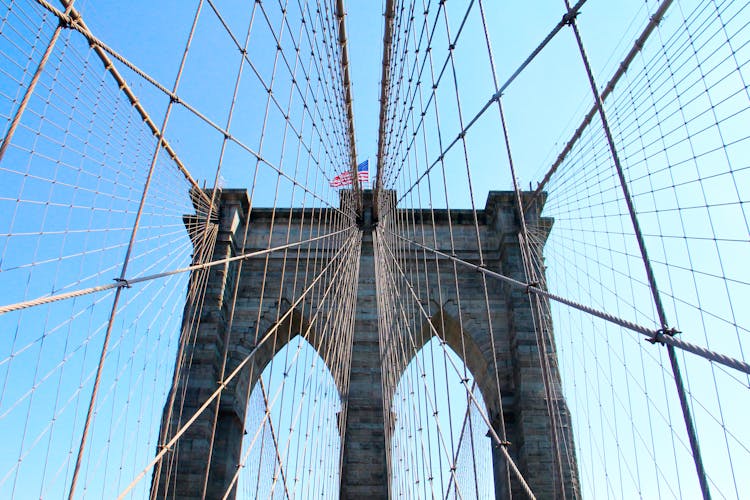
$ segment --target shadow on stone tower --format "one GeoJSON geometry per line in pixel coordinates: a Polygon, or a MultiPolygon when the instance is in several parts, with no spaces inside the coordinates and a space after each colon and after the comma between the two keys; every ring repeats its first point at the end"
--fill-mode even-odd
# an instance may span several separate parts
{"type": "MultiPolygon", "coordinates": [[[[237,485],[232,482],[239,465],[249,395],[267,364],[310,320],[310,311],[291,307],[293,300],[283,292],[292,288],[288,263],[272,252],[257,258],[243,259],[240,281],[237,285],[237,260],[190,277],[205,290],[203,297],[189,297],[185,312],[181,360],[177,361],[172,396],[165,406],[162,424],[162,444],[191,417],[216,390],[222,378],[252,352],[252,358],[224,390],[218,403],[208,406],[155,468],[152,480],[152,497],[201,498],[207,469],[206,498],[222,498],[228,488],[233,499],[237,485]],[[234,312],[230,311],[228,298],[236,283],[238,292],[234,312]],[[273,342],[258,342],[270,331],[285,332],[273,342]],[[261,295],[282,297],[280,301],[260,301],[261,295]]],[[[457,353],[466,352],[464,361],[475,379],[496,431],[504,421],[510,455],[538,498],[580,497],[575,456],[566,456],[562,485],[555,471],[552,431],[542,376],[538,343],[528,296],[522,289],[510,289],[498,281],[488,281],[488,294],[497,363],[493,362],[493,344],[486,327],[487,309],[475,271],[468,270],[457,275],[462,297],[460,312],[454,300],[432,305],[431,329],[422,327],[415,353],[436,334],[457,353]]],[[[392,425],[391,408],[384,408],[383,401],[391,401],[393,394],[384,394],[381,369],[383,355],[379,341],[375,261],[378,226],[372,212],[373,193],[365,190],[358,224],[361,238],[352,346],[337,346],[332,336],[311,328],[308,340],[328,365],[337,349],[351,348],[351,365],[348,370],[331,370],[346,412],[338,418],[342,440],[340,498],[390,498],[388,426],[392,425]]],[[[300,227],[299,220],[316,221],[323,227],[335,216],[334,209],[276,209],[252,208],[245,190],[223,190],[215,223],[216,241],[207,260],[219,260],[283,244],[287,233],[268,236],[273,223],[278,227],[300,227]],[[245,239],[243,229],[248,221],[249,230],[245,239]]],[[[477,212],[485,265],[490,269],[523,282],[525,278],[517,227],[514,192],[490,192],[485,209],[477,212]]],[[[469,262],[479,262],[473,213],[468,210],[412,210],[410,215],[429,224],[441,251],[469,262]],[[447,247],[449,221],[452,228],[454,249],[447,247]]],[[[496,446],[492,451],[496,498],[525,497],[517,481],[507,475],[504,456],[496,446]]],[[[558,416],[558,434],[573,451],[569,413],[562,398],[552,402],[558,416]]],[[[540,217],[542,199],[525,216],[544,240],[552,225],[552,220],[540,217]]],[[[449,259],[429,271],[428,283],[453,283],[454,271],[449,259]]],[[[553,363],[551,384],[560,385],[553,345],[547,348],[553,363]]],[[[207,226],[193,216],[185,216],[186,226],[207,226]]],[[[315,256],[324,263],[333,256],[329,248],[315,256]]],[[[346,190],[341,193],[342,208],[353,201],[346,190]]],[[[291,239],[304,239],[299,231],[291,239]]],[[[315,251],[308,245],[303,252],[315,251]]]]}

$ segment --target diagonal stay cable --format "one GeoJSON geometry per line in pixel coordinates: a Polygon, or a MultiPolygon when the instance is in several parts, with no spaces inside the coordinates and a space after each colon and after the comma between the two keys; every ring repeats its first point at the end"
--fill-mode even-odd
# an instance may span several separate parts
{"type": "MultiPolygon", "coordinates": [[[[170,451],[179,439],[210,405],[256,354],[261,347],[272,337],[283,323],[294,311],[296,307],[325,275],[331,266],[338,260],[338,256],[355,242],[357,233],[353,233],[348,239],[331,258],[328,263],[289,308],[274,326],[260,338],[252,350],[235,368],[224,380],[220,382],[219,386],[211,395],[182,426],[147,465],[119,495],[118,500],[124,498],[146,474],[150,468],[160,460],[166,453],[170,451]]],[[[340,270],[342,262],[338,262],[336,273],[340,270]]]]}
{"type": "Polygon", "coordinates": [[[715,352],[704,347],[673,337],[673,331],[649,328],[611,314],[579,303],[561,296],[549,292],[531,284],[519,281],[481,266],[461,259],[391,232],[391,234],[407,243],[431,252],[438,256],[466,266],[486,275],[491,276],[517,288],[522,288],[529,292],[566,305],[622,327],[644,335],[649,341],[666,344],[692,353],[704,358],[743,372],[750,375],[750,364],[727,355],[715,352]]]}
{"type": "MultiPolygon", "coordinates": [[[[514,475],[524,489],[529,498],[535,499],[536,498],[531,489],[510,455],[507,449],[508,441],[503,441],[492,427],[491,422],[481,404],[475,397],[461,371],[450,356],[446,356],[451,366],[461,378],[461,382],[464,386],[470,399],[474,404],[485,423],[488,427],[490,436],[497,445],[508,462],[514,475]]],[[[414,298],[414,302],[418,307],[429,328],[436,337],[441,338],[441,337],[415,291],[388,245],[381,244],[379,246],[387,250],[401,277],[414,298]]],[[[447,351],[444,343],[440,343],[445,353],[447,351]]]]}
{"type": "MultiPolygon", "coordinates": [[[[323,311],[324,310],[322,306],[325,302],[334,286],[339,280],[332,279],[327,286],[325,291],[317,302],[317,309],[304,331],[299,334],[301,338],[309,342],[311,333],[323,311]]],[[[224,498],[226,498],[232,490],[238,479],[241,467],[238,467],[230,483],[227,488],[224,498]]],[[[273,401],[269,404],[265,402],[266,413],[270,413],[274,406],[283,387],[283,384],[277,391],[273,398],[273,401]]],[[[351,256],[352,252],[356,253],[357,248],[355,244],[348,252],[348,257],[342,257],[341,260],[345,263],[351,260],[351,256]]],[[[280,325],[285,321],[283,317],[276,321],[275,325],[280,325]]],[[[340,263],[335,273],[337,274],[342,270],[342,263],[340,263]]],[[[311,379],[312,375],[308,373],[307,382],[311,379]]],[[[307,289],[300,298],[301,299],[308,293],[307,289]]],[[[253,439],[253,443],[258,436],[258,432],[253,439]]],[[[329,317],[332,309],[328,309],[329,317]]],[[[274,339],[276,336],[276,332],[273,332],[274,339]]],[[[264,425],[261,422],[259,429],[264,425]]],[[[299,306],[299,300],[295,302],[299,306]]],[[[297,308],[293,304],[292,309],[297,308]]],[[[251,443],[250,449],[254,446],[251,443]]],[[[262,374],[260,379],[262,382],[262,374]]],[[[348,266],[344,265],[345,269],[348,266]]],[[[329,320],[326,317],[326,322],[329,320]]],[[[314,283],[310,285],[315,286],[314,283]]]]}
{"type": "MultiPolygon", "coordinates": [[[[279,467],[285,496],[288,500],[290,497],[287,482],[287,480],[282,457],[279,451],[277,432],[274,428],[273,423],[273,419],[269,418],[268,420],[268,424],[271,435],[275,453],[276,460],[279,467]]],[[[265,407],[268,407],[268,399],[266,389],[262,377],[258,380],[265,407]]],[[[274,485],[276,481],[274,478],[274,485]]]]}
{"type": "MultiPolygon", "coordinates": [[[[595,104],[601,121],[601,126],[606,138],[612,160],[622,192],[622,197],[626,205],[649,285],[650,290],[661,327],[660,332],[670,331],[667,318],[651,262],[648,255],[648,251],[631,192],[631,187],[627,181],[618,150],[615,144],[608,117],[604,107],[603,100],[597,86],[595,78],[576,21],[576,15],[571,15],[568,11],[569,23],[576,41],[589,83],[595,100],[595,104]]],[[[667,344],[667,350],[686,429],[691,447],[691,451],[703,497],[707,500],[711,497],[696,430],[679,366],[675,353],[673,345],[667,344]]],[[[564,0],[565,6],[570,9],[570,0],[564,0]]]]}
{"type": "MultiPolygon", "coordinates": [[[[457,446],[457,449],[454,456],[452,464],[452,468],[456,468],[458,461],[461,448],[461,444],[465,436],[467,427],[470,427],[471,405],[467,405],[466,412],[465,412],[457,446]]],[[[446,500],[448,500],[450,491],[453,481],[453,476],[449,477],[449,481],[445,496],[446,500]]],[[[476,388],[476,379],[472,383],[472,393],[476,388]]],[[[471,435],[471,430],[469,432],[471,435]]]]}
{"type": "MultiPolygon", "coordinates": [[[[650,19],[646,27],[634,43],[630,51],[619,65],[617,70],[601,93],[602,102],[611,94],[622,76],[626,73],[637,54],[641,52],[646,42],[652,33],[660,23],[673,0],[664,0],[650,19]]],[[[566,144],[535,190],[533,194],[526,203],[526,209],[538,198],[551,178],[567,157],[593,119],[598,110],[596,102],[587,113],[581,123],[566,144]]]]}
{"type": "Polygon", "coordinates": [[[464,138],[466,134],[491,106],[501,98],[505,91],[547,45],[568,23],[571,15],[578,13],[586,0],[579,0],[576,4],[572,6],[568,14],[565,14],[562,18],[542,41],[505,82],[488,100],[458,133],[454,139],[441,151],[439,156],[430,165],[417,179],[401,196],[397,201],[397,204],[403,200],[425,176],[427,176],[433,168],[443,160],[448,152],[458,143],[464,138]]]}
{"type": "MultiPolygon", "coordinates": [[[[35,0],[42,6],[54,14],[68,27],[83,35],[99,56],[108,72],[112,75],[131,103],[156,137],[183,174],[194,187],[200,191],[200,187],[165,138],[160,133],[150,116],[114,65],[108,55],[112,56],[145,80],[169,97],[172,102],[182,106],[226,138],[286,179],[294,185],[299,187],[334,210],[338,210],[319,195],[289,176],[279,166],[275,165],[226,129],[213,121],[193,106],[181,99],[175,92],[168,89],[95,36],[87,27],[78,14],[69,16],[53,6],[45,0],[35,0]]],[[[200,194],[208,203],[209,197],[201,192],[200,194]]]]}
{"type": "MultiPolygon", "coordinates": [[[[180,171],[194,188],[201,189],[197,183],[172,147],[161,133],[159,128],[137,98],[128,84],[114,65],[107,54],[108,53],[120,59],[115,52],[110,50],[103,44],[96,41],[78,12],[70,2],[70,8],[63,12],[53,6],[45,0],[37,0],[39,4],[52,13],[66,26],[78,31],[88,39],[93,49],[115,81],[151,131],[176,165],[180,171]]],[[[171,97],[173,93],[161,85],[171,97]]],[[[208,197],[202,192],[204,201],[208,201],[208,197]]],[[[124,62],[127,66],[131,66],[124,62]]]]}
{"type": "MultiPolygon", "coordinates": [[[[231,29],[228,23],[216,7],[213,2],[209,0],[208,3],[218,20],[237,49],[242,55],[242,59],[246,62],[248,67],[257,78],[259,83],[268,94],[269,100],[284,118],[286,126],[290,127],[296,136],[300,139],[299,143],[308,154],[312,154],[312,146],[305,143],[301,137],[301,130],[293,125],[290,120],[288,111],[284,110],[268,83],[263,78],[258,67],[249,56],[247,51],[231,29]]],[[[292,79],[292,85],[303,102],[304,115],[309,117],[315,122],[314,111],[323,117],[323,113],[319,106],[319,100],[313,97],[313,105],[307,105],[307,100],[298,82],[304,80],[309,83],[311,79],[309,71],[302,68],[303,78],[297,78],[287,59],[283,50],[278,55],[287,67],[288,74],[292,79]]],[[[329,131],[324,121],[318,130],[321,137],[336,136],[336,131],[329,131]]],[[[163,92],[162,86],[158,82],[141,70],[134,69],[144,74],[140,75],[163,92]]],[[[183,106],[204,121],[208,119],[184,101],[180,101],[183,106]]],[[[333,161],[331,149],[334,145],[329,141],[323,148],[326,157],[333,161]]],[[[231,140],[256,157],[255,153],[249,151],[232,136],[224,134],[227,140],[231,140]]],[[[298,59],[301,48],[299,43],[290,35],[298,59]]],[[[329,182],[331,180],[322,169],[320,161],[316,160],[315,164],[329,182]]],[[[270,22],[262,3],[256,3],[260,8],[266,21],[270,22]]],[[[280,42],[276,37],[274,29],[269,25],[275,44],[280,47],[280,42]]],[[[226,131],[220,130],[214,124],[207,120],[207,123],[222,133],[226,131]]],[[[127,60],[122,63],[128,64],[127,60]]]]}
{"type": "MultiPolygon", "coordinates": [[[[283,379],[279,388],[270,400],[270,403],[264,403],[265,409],[263,418],[258,425],[256,432],[248,446],[248,450],[242,459],[227,487],[225,494],[223,498],[226,499],[237,483],[241,469],[243,468],[249,453],[271,413],[283,389],[286,379],[283,379]]],[[[300,338],[311,343],[311,332],[316,325],[318,319],[324,310],[322,306],[335,284],[342,280],[332,280],[326,288],[325,292],[317,304],[317,310],[307,325],[305,331],[299,333],[300,338]]],[[[336,308],[327,309],[326,317],[323,329],[325,332],[332,313],[336,308]]],[[[309,372],[302,386],[307,387],[313,378],[312,372],[309,372]]],[[[293,366],[298,358],[299,349],[295,354],[288,367],[293,366]]],[[[330,345],[329,349],[323,357],[324,363],[327,358],[330,351],[330,345]]],[[[347,318],[347,314],[342,308],[339,312],[347,318]]],[[[348,314],[348,317],[354,318],[352,314],[348,314]]],[[[358,262],[358,258],[354,258],[355,263],[358,262]]],[[[303,401],[305,396],[306,392],[303,392],[303,401]]],[[[351,253],[348,258],[351,260],[351,253]]],[[[295,477],[295,485],[297,480],[295,477]]]]}
{"type": "MultiPolygon", "coordinates": [[[[385,284],[390,285],[387,289],[388,293],[383,294],[387,302],[383,308],[386,314],[395,308],[400,314],[390,318],[390,322],[395,323],[399,332],[398,337],[407,337],[408,343],[399,338],[381,339],[390,347],[396,345],[395,349],[390,349],[390,357],[394,358],[387,363],[390,369],[389,374],[395,383],[397,375],[393,368],[400,372],[403,368],[393,367],[396,363],[401,362],[405,367],[407,360],[407,349],[414,354],[413,358],[419,372],[423,374],[425,370],[417,355],[419,350],[415,342],[415,335],[408,318],[404,305],[405,300],[398,290],[391,268],[382,256],[379,258],[385,267],[380,273],[381,276],[386,276],[391,280],[385,284]],[[401,322],[396,318],[401,317],[401,322]],[[406,333],[402,333],[402,327],[406,333]]],[[[438,442],[437,450],[443,452],[437,456],[444,456],[450,464],[454,454],[453,433],[449,430],[450,435],[447,439],[437,416],[437,403],[435,397],[430,397],[429,388],[423,377],[422,382],[425,388],[425,409],[429,405],[435,420],[438,442]]],[[[458,484],[455,467],[450,467],[450,477],[458,484]]],[[[463,498],[460,489],[455,490],[459,498],[463,498]]],[[[378,241],[378,248],[385,244],[378,241]]],[[[414,408],[414,401],[410,397],[410,402],[414,408]]],[[[387,349],[382,356],[386,357],[387,349]]],[[[386,327],[382,331],[390,330],[386,327]]],[[[395,257],[391,254],[395,263],[395,257]]]]}
{"type": "Polygon", "coordinates": [[[295,242],[252,252],[248,252],[241,255],[193,265],[164,272],[130,279],[116,279],[114,283],[96,286],[64,293],[41,297],[31,300],[0,306],[0,315],[14,311],[68,299],[117,288],[127,288],[134,284],[183,273],[204,269],[237,261],[256,257],[330,238],[352,229],[354,224],[341,230],[295,242]]]}

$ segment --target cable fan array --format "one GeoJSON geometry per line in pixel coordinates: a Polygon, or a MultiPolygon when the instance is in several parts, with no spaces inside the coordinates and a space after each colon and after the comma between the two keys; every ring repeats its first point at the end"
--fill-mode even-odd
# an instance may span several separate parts
{"type": "Polygon", "coordinates": [[[197,0],[171,8],[149,3],[105,6],[83,0],[3,0],[0,10],[0,391],[0,495],[4,497],[162,497],[192,494],[205,498],[338,498],[344,479],[351,371],[361,368],[352,357],[364,287],[375,287],[370,318],[377,327],[377,358],[387,487],[393,497],[484,498],[499,495],[610,498],[740,497],[749,487],[750,431],[743,418],[750,408],[749,328],[750,274],[746,265],[749,234],[750,5],[734,0],[561,1],[547,9],[475,0],[384,1],[376,171],[371,192],[355,180],[349,191],[332,188],[335,178],[357,179],[357,156],[352,81],[359,65],[377,66],[379,54],[354,52],[367,6],[330,0],[261,1],[197,0]],[[524,407],[527,393],[539,404],[524,407]],[[518,378],[521,366],[534,380],[518,378]]]}

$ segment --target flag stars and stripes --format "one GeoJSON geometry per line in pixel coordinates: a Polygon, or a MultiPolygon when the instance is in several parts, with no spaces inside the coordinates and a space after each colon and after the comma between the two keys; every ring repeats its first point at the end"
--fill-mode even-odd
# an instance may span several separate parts
{"type": "MultiPolygon", "coordinates": [[[[338,187],[347,186],[352,184],[352,178],[351,171],[345,169],[345,171],[335,176],[329,183],[330,187],[338,187]]],[[[357,168],[357,177],[360,182],[369,182],[369,160],[366,160],[359,164],[357,168]]]]}

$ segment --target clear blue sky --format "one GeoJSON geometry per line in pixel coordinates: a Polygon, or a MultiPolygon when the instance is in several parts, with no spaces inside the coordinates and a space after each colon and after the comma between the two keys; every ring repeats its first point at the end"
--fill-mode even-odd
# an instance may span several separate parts
{"type": "MultiPolygon", "coordinates": [[[[735,9],[714,37],[691,46],[702,66],[669,81],[685,113],[664,116],[657,134],[651,112],[638,137],[695,135],[695,139],[675,140],[645,168],[634,152],[632,176],[650,251],[672,320],[689,340],[740,357],[750,326],[747,215],[748,198],[747,93],[747,29],[735,28],[748,20],[748,9],[735,9]],[[721,58],[722,77],[708,76],[711,91],[682,87],[701,71],[707,71],[722,47],[712,45],[731,29],[738,56],[721,58]]],[[[46,75],[41,87],[56,85],[51,108],[41,92],[13,149],[3,164],[1,233],[28,233],[3,240],[1,304],[110,281],[118,270],[131,219],[126,216],[138,196],[152,141],[112,85],[79,37],[73,36],[66,53],[75,77],[71,81],[46,75]],[[79,157],[42,144],[63,136],[66,130],[40,126],[36,113],[64,117],[77,106],[77,127],[96,122],[107,142],[116,173],[81,161],[89,175],[80,177],[57,166],[56,161],[77,164],[79,157]],[[101,117],[112,110],[70,102],[105,95],[122,119],[113,124],[101,117]],[[56,267],[58,256],[103,248],[113,249],[56,267]],[[23,146],[50,155],[37,164],[27,160],[23,146]],[[46,201],[78,206],[57,212],[42,206],[46,201]],[[78,238],[70,229],[107,228],[78,238]],[[102,209],[92,214],[79,209],[94,204],[102,209]]],[[[618,483],[658,489],[663,496],[697,497],[691,464],[665,358],[640,339],[555,306],[554,315],[565,387],[576,423],[582,479],[592,497],[638,494],[618,487],[618,483]]],[[[657,326],[626,213],[615,192],[603,139],[594,134],[586,150],[577,151],[567,171],[551,184],[548,214],[557,220],[545,256],[552,290],[651,326],[657,326]]],[[[19,441],[32,442],[38,434],[20,435],[26,427],[47,436],[78,424],[90,381],[82,376],[94,363],[111,293],[63,304],[53,311],[0,318],[1,328],[9,333],[3,346],[4,405],[14,453],[2,457],[0,475],[18,459],[19,441]],[[54,387],[72,387],[86,388],[59,396],[54,387]],[[41,379],[45,382],[32,399],[24,396],[41,379]],[[63,415],[56,425],[45,427],[59,408],[63,415]],[[70,355],[72,369],[55,370],[70,355]],[[19,397],[19,410],[5,406],[19,397]]],[[[539,181],[593,101],[571,31],[565,28],[503,96],[511,142],[521,187],[539,181]]],[[[167,88],[171,88],[196,4],[182,0],[108,2],[77,1],[92,32],[167,88]]],[[[750,437],[742,419],[750,409],[746,379],[689,356],[682,357],[699,429],[707,436],[702,443],[718,491],[728,496],[750,488],[742,472],[750,466],[750,437]]],[[[128,401],[144,383],[135,372],[117,373],[117,367],[155,364],[152,383],[168,384],[175,335],[181,312],[185,276],[144,286],[120,318],[119,331],[128,333],[116,347],[119,358],[107,374],[109,382],[128,378],[128,385],[106,392],[102,412],[114,412],[115,402],[128,401]]],[[[349,0],[347,17],[358,158],[376,161],[383,22],[381,1],[349,0]]],[[[223,127],[240,58],[214,16],[206,11],[195,35],[179,96],[223,127]]],[[[607,81],[656,7],[657,1],[589,0],[577,20],[600,88],[607,81]]],[[[499,80],[504,81],[564,14],[563,0],[485,1],[499,80]]],[[[181,216],[192,209],[184,180],[167,173],[157,179],[157,194],[143,234],[151,237],[131,271],[134,275],[171,269],[190,262],[190,244],[183,231],[181,216]]],[[[474,202],[482,209],[488,191],[512,188],[496,114],[488,115],[469,134],[474,202]]],[[[196,180],[212,185],[222,136],[177,105],[166,135],[196,180]]],[[[476,4],[455,54],[465,119],[473,116],[493,92],[476,4]]],[[[258,151],[265,95],[254,76],[245,78],[232,133],[258,151]]],[[[221,174],[226,187],[251,187],[254,160],[250,155],[231,145],[221,174]]],[[[677,1],[640,62],[648,60],[701,1],[677,1]]],[[[169,100],[124,67],[123,74],[158,125],[169,100]]],[[[292,154],[281,149],[283,120],[274,117],[261,153],[292,176],[292,154]]],[[[454,154],[447,165],[448,188],[453,208],[470,206],[464,165],[454,154]]],[[[251,49],[259,73],[268,79],[275,46],[267,31],[260,29],[251,49]]],[[[4,37],[1,85],[7,103],[18,90],[9,60],[27,62],[4,37]]],[[[216,1],[234,32],[243,33],[250,16],[247,0],[216,1]]],[[[254,205],[272,206],[277,175],[261,168],[254,205]]],[[[441,94],[443,138],[454,138],[460,129],[447,94],[441,94]]],[[[164,394],[149,393],[139,407],[156,428],[164,394]]],[[[334,206],[339,194],[320,178],[312,189],[334,206]]],[[[301,202],[288,183],[281,183],[278,206],[301,202]]],[[[43,474],[53,478],[51,490],[61,489],[70,465],[43,474]]],[[[454,29],[468,2],[449,1],[451,24],[454,29]]],[[[331,176],[345,167],[340,157],[323,162],[331,176]]],[[[108,467],[106,451],[97,450],[92,467],[108,467]]],[[[116,431],[145,438],[131,421],[116,431]]],[[[39,470],[22,474],[20,482],[35,483],[39,470]]],[[[433,123],[430,129],[431,160],[437,156],[433,123]]],[[[436,58],[445,56],[445,40],[436,43],[436,58]]],[[[618,137],[635,150],[649,148],[618,137]]],[[[732,2],[703,2],[724,9],[732,2]]],[[[101,151],[89,148],[85,154],[96,159],[101,151]]],[[[52,67],[71,68],[53,57],[52,67]]],[[[657,67],[650,78],[670,73],[657,67]]],[[[634,75],[627,89],[643,83],[634,75]]],[[[72,445],[66,441],[56,450],[63,453],[72,445]]],[[[695,23],[690,34],[704,33],[695,23]]],[[[127,483],[128,469],[117,480],[127,483]]]]}

